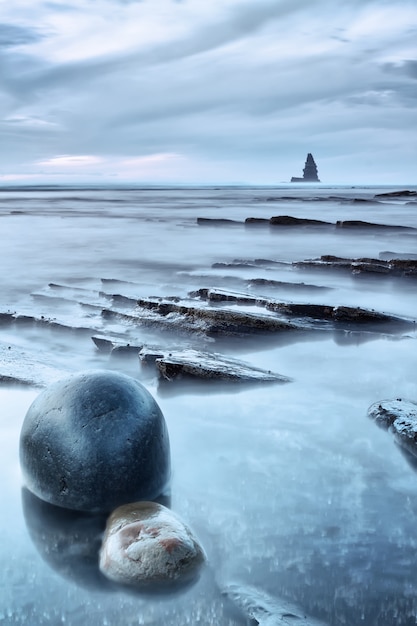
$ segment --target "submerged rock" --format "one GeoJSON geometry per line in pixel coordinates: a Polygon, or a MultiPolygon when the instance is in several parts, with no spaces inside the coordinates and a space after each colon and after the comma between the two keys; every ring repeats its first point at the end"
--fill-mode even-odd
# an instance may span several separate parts
{"type": "Polygon", "coordinates": [[[417,457],[417,403],[412,401],[397,399],[395,400],[386,400],[372,404],[368,410],[368,417],[374,420],[377,425],[387,430],[393,434],[396,442],[403,447],[415,457],[417,457]]]}
{"type": "Polygon", "coordinates": [[[109,517],[100,553],[100,570],[107,577],[117,583],[144,588],[164,589],[171,586],[188,585],[197,579],[206,557],[202,547],[190,529],[168,508],[153,502],[137,502],[117,508],[109,517]]]}
{"type": "Polygon", "coordinates": [[[242,222],[226,218],[206,218],[201,217],[197,218],[197,225],[210,225],[231,226],[242,225],[242,222]]]}
{"type": "Polygon", "coordinates": [[[22,427],[20,439],[20,457],[23,474],[27,487],[40,498],[52,504],[76,510],[93,512],[110,511],[119,505],[139,499],[155,499],[166,487],[170,474],[170,454],[168,432],[162,412],[153,397],[137,380],[117,372],[94,370],[64,378],[46,389],[37,397],[28,410],[22,427]]]}
{"type": "MultiPolygon", "coordinates": [[[[390,225],[377,223],[373,223],[360,220],[339,220],[335,223],[337,228],[351,228],[358,229],[362,228],[371,229],[377,229],[410,230],[415,230],[414,228],[406,226],[396,225],[390,225]]],[[[363,199],[358,202],[365,202],[363,199]]]]}
{"type": "Polygon", "coordinates": [[[222,593],[232,601],[241,611],[246,618],[253,620],[260,626],[284,626],[288,625],[321,626],[325,626],[324,622],[308,616],[304,612],[302,608],[281,598],[272,597],[264,591],[252,586],[233,583],[222,587],[222,593]]]}

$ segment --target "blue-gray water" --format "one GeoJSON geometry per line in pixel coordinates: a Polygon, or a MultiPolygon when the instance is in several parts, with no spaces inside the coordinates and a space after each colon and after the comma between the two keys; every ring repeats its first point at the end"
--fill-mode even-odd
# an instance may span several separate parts
{"type": "Polygon", "coordinates": [[[290,263],[327,255],[354,258],[417,255],[417,230],[244,227],[245,218],[284,215],[325,220],[357,220],[417,228],[416,198],[398,198],[371,203],[351,202],[394,189],[292,186],[276,188],[128,189],[0,189],[1,268],[2,282],[0,313],[14,312],[92,331],[71,331],[30,321],[0,324],[0,376],[27,375],[44,383],[65,372],[98,367],[122,370],[140,379],[160,403],[169,428],[173,463],[172,507],[194,529],[206,549],[209,565],[206,573],[192,589],[164,598],[146,598],[101,586],[84,554],[98,543],[97,535],[84,533],[59,519],[50,526],[38,508],[23,498],[18,456],[18,433],[27,408],[39,392],[36,387],[1,384],[1,443],[0,624],[102,625],[159,624],[243,625],[250,622],[221,590],[233,583],[251,586],[273,597],[297,604],[305,613],[328,624],[409,625],[417,622],[417,475],[392,439],[367,419],[367,407],[377,400],[400,397],[417,400],[417,333],[412,327],[394,334],[317,331],[292,337],[272,336],[217,340],[214,345],[199,336],[169,335],[100,315],[114,293],[132,297],[180,296],[200,287],[217,287],[292,302],[358,306],[415,320],[417,299],[416,279],[297,268],[290,263]],[[95,334],[112,335],[133,342],[166,345],[177,344],[213,350],[293,378],[293,383],[250,387],[188,384],[161,388],[155,375],[142,369],[137,358],[112,359],[97,350],[90,337],[95,334]],[[197,217],[231,219],[239,223],[230,225],[197,225],[197,217]],[[254,278],[280,281],[289,285],[254,287],[254,278]],[[281,263],[241,264],[258,258],[281,263]],[[292,283],[305,283],[304,289],[294,289],[292,283]]]}

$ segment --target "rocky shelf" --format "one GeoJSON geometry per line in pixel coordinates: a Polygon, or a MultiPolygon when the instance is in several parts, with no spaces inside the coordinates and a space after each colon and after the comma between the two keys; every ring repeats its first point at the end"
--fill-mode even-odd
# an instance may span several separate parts
{"type": "MultiPolygon", "coordinates": [[[[282,215],[263,218],[253,216],[248,217],[243,221],[220,218],[207,218],[201,217],[197,218],[197,224],[203,226],[263,226],[271,227],[272,229],[301,227],[314,229],[321,228],[341,230],[352,229],[358,234],[362,231],[367,232],[371,230],[381,230],[397,232],[416,232],[417,229],[410,226],[377,223],[358,220],[338,220],[334,223],[310,218],[301,218],[293,216],[282,215]]],[[[375,203],[375,200],[357,199],[349,202],[362,203],[375,203]]]]}
{"type": "Polygon", "coordinates": [[[379,426],[392,434],[396,443],[400,445],[412,457],[406,456],[415,468],[417,468],[417,403],[409,400],[396,399],[394,400],[385,400],[372,404],[368,410],[368,417],[374,421],[379,426]]]}
{"type": "Polygon", "coordinates": [[[390,276],[417,278],[417,259],[407,258],[391,258],[387,260],[370,258],[346,258],[330,255],[322,255],[320,258],[301,261],[293,263],[294,267],[320,269],[339,269],[351,271],[354,274],[367,273],[378,274],[382,274],[390,276]]]}
{"type": "Polygon", "coordinates": [[[144,347],[139,352],[139,360],[145,364],[154,363],[162,379],[168,381],[183,379],[200,379],[208,381],[222,381],[242,383],[265,383],[290,382],[290,378],[265,370],[254,367],[242,361],[225,357],[217,353],[202,352],[195,350],[162,350],[144,347]]]}

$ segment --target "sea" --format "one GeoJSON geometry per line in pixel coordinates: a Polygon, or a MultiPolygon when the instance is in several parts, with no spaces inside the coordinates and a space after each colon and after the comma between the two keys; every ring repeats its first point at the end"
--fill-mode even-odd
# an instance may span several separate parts
{"type": "Polygon", "coordinates": [[[0,401],[1,490],[0,527],[0,625],[92,626],[165,625],[238,626],[284,624],[410,626],[417,623],[417,470],[390,433],[378,427],[366,414],[372,403],[399,398],[417,401],[417,273],[389,271],[389,259],[417,260],[417,187],[290,184],[265,187],[243,186],[168,187],[164,186],[0,186],[0,401]],[[191,587],[157,595],[105,584],[98,571],[100,528],[63,510],[55,516],[25,488],[19,465],[19,434],[27,409],[45,386],[66,375],[88,369],[116,370],[138,379],[151,392],[166,418],[170,439],[172,463],[170,506],[197,535],[208,557],[200,577],[191,587]],[[357,324],[297,318],[302,330],[239,333],[205,332],[204,324],[182,326],[180,318],[141,317],[137,300],[195,303],[201,289],[234,295],[235,300],[200,305],[275,317],[256,301],[358,308],[388,315],[393,325],[357,324]],[[139,359],[140,346],[213,353],[291,379],[278,384],[191,378],[166,380],[139,359]],[[274,225],[270,218],[287,216],[299,220],[279,220],[274,225]],[[110,351],[113,346],[130,346],[131,350],[110,351]]]}

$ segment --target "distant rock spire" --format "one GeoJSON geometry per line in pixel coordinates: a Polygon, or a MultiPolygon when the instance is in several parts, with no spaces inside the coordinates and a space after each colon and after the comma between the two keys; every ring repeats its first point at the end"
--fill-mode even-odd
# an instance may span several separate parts
{"type": "Polygon", "coordinates": [[[308,152],[303,171],[303,177],[292,177],[290,182],[320,182],[318,175],[317,167],[313,157],[311,153],[308,152]]]}

